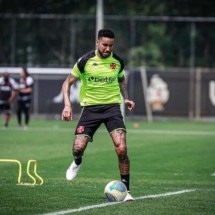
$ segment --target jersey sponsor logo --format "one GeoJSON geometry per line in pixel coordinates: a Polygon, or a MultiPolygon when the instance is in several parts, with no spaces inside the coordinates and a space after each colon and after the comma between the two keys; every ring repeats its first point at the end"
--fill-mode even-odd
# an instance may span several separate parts
{"type": "Polygon", "coordinates": [[[99,83],[97,82],[104,83],[109,83],[107,84],[112,83],[117,79],[114,77],[100,77],[102,78],[94,77],[89,77],[88,80],[90,82],[94,82],[99,83]]]}
{"type": "Polygon", "coordinates": [[[85,129],[85,127],[83,126],[78,126],[77,131],[77,133],[83,133],[85,129]]]}
{"type": "Polygon", "coordinates": [[[110,66],[111,69],[116,69],[116,64],[115,63],[111,63],[110,66]]]}

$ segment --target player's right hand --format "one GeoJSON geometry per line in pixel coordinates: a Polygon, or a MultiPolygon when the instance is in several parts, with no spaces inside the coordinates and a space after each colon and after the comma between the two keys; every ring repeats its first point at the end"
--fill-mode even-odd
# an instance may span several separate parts
{"type": "Polygon", "coordinates": [[[72,108],[69,106],[65,106],[62,112],[62,120],[67,121],[71,121],[72,119],[72,108]]]}

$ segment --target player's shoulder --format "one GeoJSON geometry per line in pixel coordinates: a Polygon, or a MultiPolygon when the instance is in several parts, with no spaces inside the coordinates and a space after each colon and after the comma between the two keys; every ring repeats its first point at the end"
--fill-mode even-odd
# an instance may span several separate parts
{"type": "Polygon", "coordinates": [[[82,60],[91,58],[95,57],[95,50],[92,50],[83,55],[80,59],[82,60]]]}
{"type": "Polygon", "coordinates": [[[77,65],[81,73],[82,71],[83,73],[84,68],[86,64],[89,59],[95,57],[95,50],[90,50],[92,51],[88,52],[85,54],[80,58],[79,59],[77,62],[77,65]]]}
{"type": "Polygon", "coordinates": [[[33,81],[33,77],[32,76],[28,76],[27,79],[27,80],[32,81],[33,81]]]}
{"type": "Polygon", "coordinates": [[[121,63],[121,62],[124,63],[124,61],[120,56],[115,53],[113,53],[112,57],[117,60],[121,63]]]}
{"type": "Polygon", "coordinates": [[[30,76],[29,75],[26,79],[27,84],[29,85],[33,85],[34,81],[32,77],[30,76]]]}

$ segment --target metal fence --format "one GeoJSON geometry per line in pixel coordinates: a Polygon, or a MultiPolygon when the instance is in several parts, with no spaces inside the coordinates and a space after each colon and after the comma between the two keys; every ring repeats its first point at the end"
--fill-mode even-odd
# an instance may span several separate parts
{"type": "Polygon", "coordinates": [[[136,108],[133,113],[125,112],[129,115],[139,116],[144,115],[151,121],[154,117],[179,117],[193,119],[210,118],[215,116],[215,73],[210,70],[198,69],[194,70],[186,69],[165,69],[161,70],[152,68],[140,68],[128,71],[129,76],[128,77],[129,94],[136,102],[136,108]]]}
{"type": "MultiPolygon", "coordinates": [[[[108,15],[104,17],[104,26],[113,29],[116,35],[116,39],[115,52],[125,59],[127,69],[135,66],[158,67],[160,68],[165,67],[214,67],[215,51],[215,18],[211,18],[173,17],[117,16],[108,15]]],[[[0,66],[22,66],[24,65],[32,67],[72,67],[75,61],[82,55],[95,47],[96,16],[91,15],[54,15],[12,14],[0,14],[0,66]]]]}

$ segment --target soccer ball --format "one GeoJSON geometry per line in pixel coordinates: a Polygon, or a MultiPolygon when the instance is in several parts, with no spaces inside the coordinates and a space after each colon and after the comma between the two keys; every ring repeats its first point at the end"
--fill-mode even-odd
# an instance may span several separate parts
{"type": "Polygon", "coordinates": [[[105,195],[107,200],[110,202],[118,202],[123,201],[127,194],[127,189],[125,185],[120,181],[116,180],[114,180],[110,182],[105,186],[104,193],[105,195]]]}

